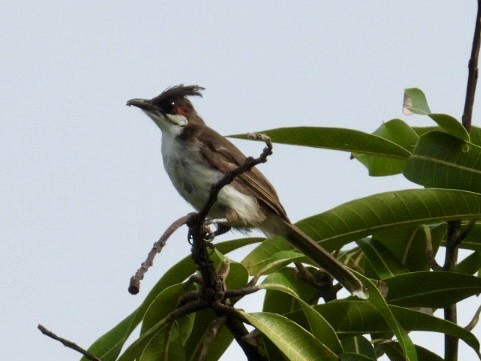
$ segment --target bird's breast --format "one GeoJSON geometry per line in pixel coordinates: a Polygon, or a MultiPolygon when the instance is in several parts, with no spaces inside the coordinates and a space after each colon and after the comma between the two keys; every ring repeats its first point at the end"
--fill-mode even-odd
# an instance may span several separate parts
{"type": "MultiPolygon", "coordinates": [[[[200,210],[205,204],[209,196],[212,186],[220,180],[224,174],[213,168],[202,156],[198,144],[194,143],[185,143],[169,136],[162,136],[162,152],[164,167],[178,193],[197,210],[200,210]]],[[[209,216],[213,218],[225,218],[227,209],[232,209],[237,214],[240,225],[255,225],[262,221],[264,216],[255,198],[239,191],[232,185],[226,185],[219,193],[216,204],[212,208],[209,216]]]]}

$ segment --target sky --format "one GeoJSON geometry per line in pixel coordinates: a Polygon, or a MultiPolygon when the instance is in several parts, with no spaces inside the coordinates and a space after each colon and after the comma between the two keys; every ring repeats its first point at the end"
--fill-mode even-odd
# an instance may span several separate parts
{"type": "MultiPolygon", "coordinates": [[[[391,118],[401,118],[414,125],[430,125],[429,119],[404,116],[401,111],[404,88],[418,87],[424,90],[432,110],[460,118],[462,114],[476,6],[476,1],[419,0],[313,1],[124,1],[16,1],[0,2],[0,45],[2,49],[0,73],[0,247],[1,296],[0,301],[0,360],[78,360],[80,355],[41,335],[35,327],[40,323],[54,332],[86,347],[136,308],[159,277],[189,252],[184,229],[175,234],[143,281],[140,295],[132,296],[127,291],[128,281],[161,233],[175,219],[191,211],[171,185],[162,167],[159,129],[137,109],[125,107],[126,100],[137,97],[150,98],[176,83],[197,84],[205,87],[204,97],[194,99],[195,106],[208,124],[222,134],[237,134],[280,127],[306,125],[350,128],[370,132],[391,118]]],[[[399,176],[379,178],[369,177],[365,168],[342,152],[275,145],[273,154],[261,169],[276,187],[290,218],[294,221],[325,211],[350,200],[385,191],[418,187],[399,176]]],[[[423,334],[414,339],[441,353],[442,337],[423,334]]],[[[460,313],[460,325],[466,325],[480,301],[472,298],[460,313]]],[[[253,142],[235,141],[246,154],[258,155],[263,147],[253,142]]],[[[461,359],[474,359],[474,353],[461,343],[461,359]]],[[[223,360],[244,359],[235,347],[223,360]]],[[[475,102],[474,125],[479,117],[479,101],[475,102]]],[[[256,302],[242,305],[248,310],[256,310],[256,302]]],[[[223,239],[239,237],[231,233],[223,239]]],[[[479,326],[474,333],[481,336],[479,326]]]]}

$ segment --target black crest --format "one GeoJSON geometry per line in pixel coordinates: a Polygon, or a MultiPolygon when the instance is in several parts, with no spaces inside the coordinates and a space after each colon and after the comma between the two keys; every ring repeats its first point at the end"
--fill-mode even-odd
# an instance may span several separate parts
{"type": "Polygon", "coordinates": [[[158,96],[152,99],[153,104],[163,104],[166,100],[184,98],[190,96],[198,96],[202,97],[201,91],[206,89],[200,86],[194,85],[184,86],[185,85],[181,84],[174,86],[168,88],[158,96]]]}

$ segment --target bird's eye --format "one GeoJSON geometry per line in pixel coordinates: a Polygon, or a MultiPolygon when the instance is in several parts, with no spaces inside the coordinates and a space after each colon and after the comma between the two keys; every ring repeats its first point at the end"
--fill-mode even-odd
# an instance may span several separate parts
{"type": "Polygon", "coordinates": [[[166,113],[170,114],[174,114],[176,110],[177,106],[177,102],[175,100],[172,100],[165,102],[165,105],[163,107],[166,112],[166,113]]]}

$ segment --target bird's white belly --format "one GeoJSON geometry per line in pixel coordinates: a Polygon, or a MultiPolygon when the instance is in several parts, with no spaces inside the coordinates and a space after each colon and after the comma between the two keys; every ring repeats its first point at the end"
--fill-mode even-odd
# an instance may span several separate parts
{"type": "MultiPolygon", "coordinates": [[[[181,144],[170,137],[162,137],[162,151],[164,166],[173,184],[182,197],[191,204],[196,210],[200,210],[205,204],[209,195],[212,185],[219,181],[224,174],[214,169],[201,155],[197,146],[181,144]]],[[[257,225],[264,217],[255,198],[240,192],[231,185],[226,185],[221,190],[218,195],[216,204],[212,208],[209,216],[213,218],[225,218],[227,209],[232,209],[237,213],[239,225],[257,225]]]]}

